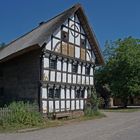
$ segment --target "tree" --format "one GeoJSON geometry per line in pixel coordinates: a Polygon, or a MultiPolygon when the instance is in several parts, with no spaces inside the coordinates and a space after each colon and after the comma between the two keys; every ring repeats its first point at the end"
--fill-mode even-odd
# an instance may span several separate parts
{"type": "Polygon", "coordinates": [[[101,68],[100,75],[102,74],[105,77],[100,77],[104,79],[103,84],[108,84],[111,90],[111,92],[112,96],[120,98],[124,104],[124,107],[126,107],[129,98],[139,96],[140,94],[140,41],[139,39],[135,39],[131,37],[130,37],[123,39],[119,39],[112,44],[115,46],[113,52],[108,58],[106,61],[106,65],[105,66],[101,68]]]}

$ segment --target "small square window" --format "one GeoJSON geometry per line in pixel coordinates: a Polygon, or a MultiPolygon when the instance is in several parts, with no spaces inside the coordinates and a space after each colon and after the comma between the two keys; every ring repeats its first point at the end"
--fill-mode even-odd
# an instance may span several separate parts
{"type": "Polygon", "coordinates": [[[61,37],[62,41],[67,42],[68,42],[69,38],[68,32],[64,31],[61,31],[61,37]]]}
{"type": "Polygon", "coordinates": [[[60,87],[59,89],[55,89],[54,93],[54,97],[59,99],[60,97],[60,87]]]}
{"type": "Polygon", "coordinates": [[[54,98],[54,89],[52,88],[50,88],[48,94],[48,98],[54,98]]]}
{"type": "Polygon", "coordinates": [[[51,59],[50,60],[50,68],[53,69],[57,69],[57,60],[51,59]]]}
{"type": "Polygon", "coordinates": [[[80,42],[80,46],[84,48],[86,47],[86,40],[85,39],[81,39],[80,42]]]}
{"type": "Polygon", "coordinates": [[[73,64],[72,67],[72,71],[73,73],[77,73],[78,69],[78,64],[73,64]]]}
{"type": "Polygon", "coordinates": [[[80,98],[80,95],[81,93],[79,88],[77,91],[76,89],[76,98],[80,98]]]}
{"type": "Polygon", "coordinates": [[[84,98],[85,94],[85,89],[83,89],[82,88],[80,97],[83,98],[84,98]]]}
{"type": "Polygon", "coordinates": [[[88,67],[90,66],[86,67],[85,72],[86,75],[90,75],[90,67],[88,67]]]}

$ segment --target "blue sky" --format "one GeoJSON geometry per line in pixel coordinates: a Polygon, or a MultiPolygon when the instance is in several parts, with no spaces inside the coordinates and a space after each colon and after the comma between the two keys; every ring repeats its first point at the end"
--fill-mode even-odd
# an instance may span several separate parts
{"type": "Polygon", "coordinates": [[[0,42],[4,42],[7,43],[13,40],[27,32],[31,30],[38,25],[39,22],[49,20],[47,19],[51,18],[66,9],[77,3],[81,3],[85,10],[85,11],[90,23],[94,30],[97,38],[100,44],[101,48],[103,48],[106,40],[115,40],[119,38],[123,38],[128,36],[132,36],[136,38],[140,38],[140,0],[0,0],[0,42]]]}

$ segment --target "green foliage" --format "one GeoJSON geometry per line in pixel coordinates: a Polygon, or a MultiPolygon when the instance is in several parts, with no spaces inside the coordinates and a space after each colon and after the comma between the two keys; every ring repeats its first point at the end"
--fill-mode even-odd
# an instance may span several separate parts
{"type": "Polygon", "coordinates": [[[98,109],[98,108],[100,100],[97,95],[96,92],[96,90],[94,88],[91,92],[91,94],[88,100],[91,107],[91,109],[95,110],[96,112],[98,109]]]}
{"type": "Polygon", "coordinates": [[[96,91],[94,88],[91,92],[90,97],[88,97],[87,104],[87,105],[84,111],[85,116],[90,117],[95,116],[99,114],[99,106],[101,99],[100,101],[100,97],[99,99],[96,93],[96,91]]]}
{"type": "Polygon", "coordinates": [[[108,85],[112,95],[113,96],[121,98],[125,107],[127,104],[127,100],[131,97],[135,97],[140,95],[140,41],[139,39],[135,39],[131,37],[127,37],[129,38],[121,39],[120,39],[116,41],[108,47],[106,48],[108,49],[106,55],[108,54],[108,56],[106,60],[106,65],[101,68],[98,69],[96,73],[96,81],[98,81],[98,84],[107,85],[108,85]],[[110,54],[109,52],[110,50],[110,54]]]}
{"type": "Polygon", "coordinates": [[[8,115],[0,119],[0,125],[4,127],[11,126],[35,126],[39,125],[43,123],[43,118],[39,112],[37,111],[36,110],[36,106],[35,104],[31,104],[22,102],[14,102],[12,103],[7,107],[10,111],[8,115]]]}
{"type": "Polygon", "coordinates": [[[98,110],[94,110],[90,107],[87,107],[84,112],[84,115],[87,117],[91,117],[100,115],[100,111],[98,110]]]}

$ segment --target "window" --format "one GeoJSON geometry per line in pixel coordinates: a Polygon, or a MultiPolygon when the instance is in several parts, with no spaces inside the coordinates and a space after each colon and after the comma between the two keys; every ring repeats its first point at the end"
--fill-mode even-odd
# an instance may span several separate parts
{"type": "Polygon", "coordinates": [[[68,32],[64,31],[61,31],[61,37],[62,41],[67,42],[68,42],[69,39],[68,32]]]}
{"type": "Polygon", "coordinates": [[[80,42],[80,46],[84,48],[86,47],[86,40],[85,39],[81,39],[80,42]]]}
{"type": "Polygon", "coordinates": [[[88,75],[90,75],[90,66],[87,66],[85,70],[85,74],[88,75]]]}
{"type": "Polygon", "coordinates": [[[55,88],[54,94],[55,99],[56,98],[60,98],[60,88],[56,89],[55,88]]]}
{"type": "Polygon", "coordinates": [[[50,59],[50,68],[53,69],[57,69],[57,60],[55,59],[50,59]]]}
{"type": "Polygon", "coordinates": [[[79,88],[77,91],[76,89],[76,98],[80,98],[80,95],[81,93],[79,88]]]}
{"type": "Polygon", "coordinates": [[[50,88],[48,94],[48,98],[53,98],[54,96],[54,89],[52,88],[50,88]]]}
{"type": "Polygon", "coordinates": [[[83,89],[82,88],[80,97],[83,98],[84,98],[85,94],[85,89],[83,89]]]}
{"type": "Polygon", "coordinates": [[[78,64],[76,63],[77,64],[73,64],[72,67],[72,71],[73,73],[77,73],[78,69],[78,64]]]}
{"type": "Polygon", "coordinates": [[[76,90],[76,98],[84,98],[85,94],[85,89],[80,89],[76,90]]]}

